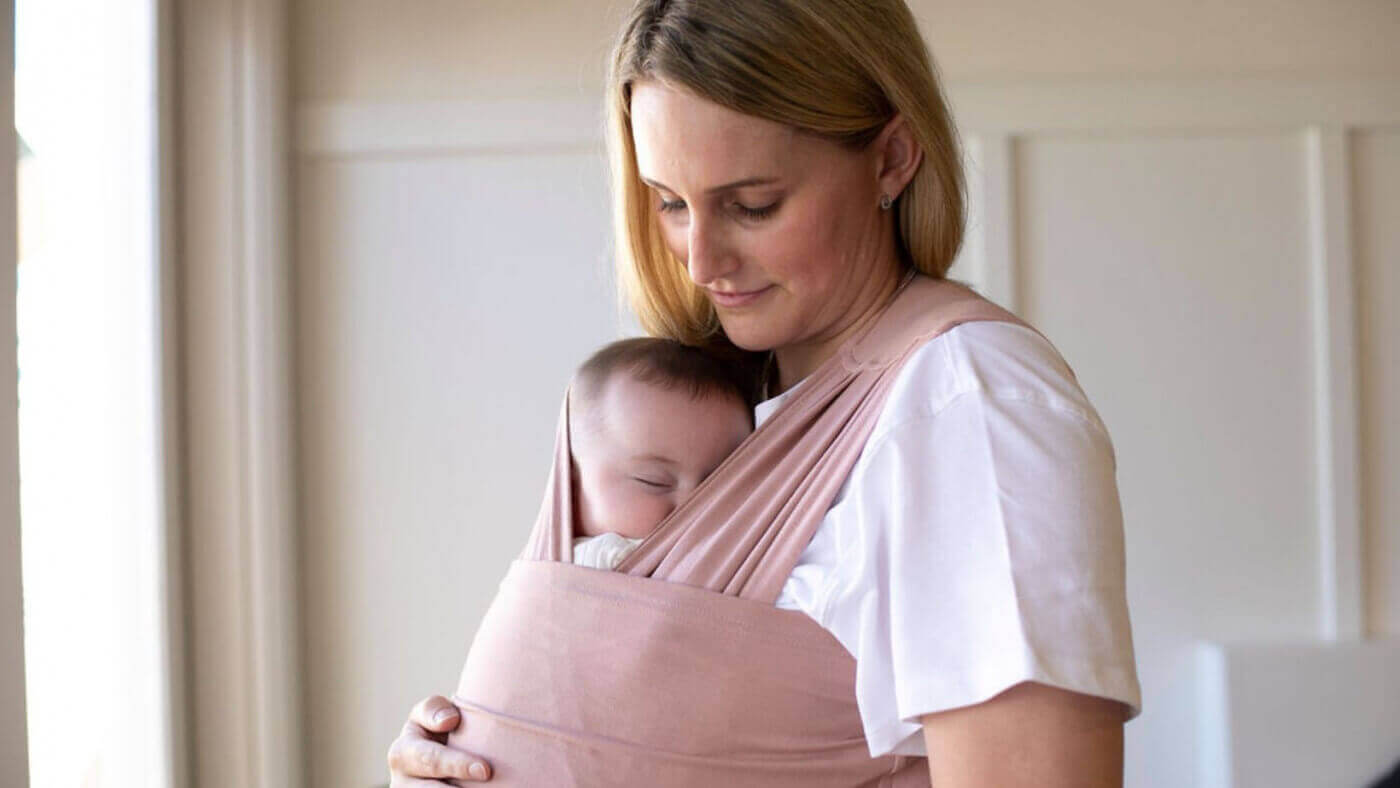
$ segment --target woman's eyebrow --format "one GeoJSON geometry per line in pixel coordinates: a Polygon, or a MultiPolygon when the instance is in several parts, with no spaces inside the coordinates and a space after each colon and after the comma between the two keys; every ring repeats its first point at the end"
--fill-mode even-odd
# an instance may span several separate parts
{"type": "Polygon", "coordinates": [[[680,464],[674,459],[653,453],[654,454],[647,454],[635,455],[632,459],[637,462],[653,462],[671,466],[680,464]]]}
{"type": "MultiPolygon", "coordinates": [[[[766,185],[776,183],[779,179],[775,176],[755,176],[712,187],[706,190],[706,195],[744,187],[766,185]]],[[[643,182],[655,188],[666,191],[675,192],[672,189],[645,176],[639,176],[643,182]]]]}

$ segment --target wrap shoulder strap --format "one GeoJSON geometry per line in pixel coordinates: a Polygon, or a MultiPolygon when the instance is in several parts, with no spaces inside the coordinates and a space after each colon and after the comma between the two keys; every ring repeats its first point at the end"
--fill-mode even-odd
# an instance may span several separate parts
{"type": "MultiPolygon", "coordinates": [[[[914,276],[876,318],[809,377],[767,421],[747,439],[617,567],[618,571],[773,603],[867,442],[901,366],[924,343],[961,322],[999,320],[1025,325],[1016,316],[956,282],[914,276]]],[[[522,557],[537,560],[570,561],[573,519],[566,397],[557,432],[554,465],[534,533],[522,557]]]]}

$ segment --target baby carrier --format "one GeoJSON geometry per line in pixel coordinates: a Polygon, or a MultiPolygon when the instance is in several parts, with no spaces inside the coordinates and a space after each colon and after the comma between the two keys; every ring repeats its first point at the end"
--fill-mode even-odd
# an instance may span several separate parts
{"type": "Polygon", "coordinates": [[[928,769],[923,757],[870,756],[854,694],[856,663],[840,643],[806,614],[773,606],[785,582],[860,454],[903,362],[925,342],[959,323],[989,319],[1026,324],[961,284],[916,275],[907,280],[885,308],[813,374],[611,573],[570,564],[573,529],[567,394],[559,418],[554,460],[541,511],[525,550],[512,564],[475,636],[453,698],[464,718],[448,744],[482,755],[494,765],[493,784],[508,786],[762,786],[769,788],[828,786],[928,786],[928,769]]]}

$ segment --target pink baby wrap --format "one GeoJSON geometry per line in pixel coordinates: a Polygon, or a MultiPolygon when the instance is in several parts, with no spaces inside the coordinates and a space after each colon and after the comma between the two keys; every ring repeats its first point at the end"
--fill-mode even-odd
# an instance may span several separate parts
{"type": "Polygon", "coordinates": [[[493,784],[537,786],[928,786],[925,759],[896,756],[870,757],[854,693],[856,663],[838,641],[804,613],[774,607],[782,587],[864,447],[902,363],[918,346],[959,323],[981,320],[1022,321],[960,284],[916,275],[900,290],[883,312],[819,369],[612,573],[570,564],[573,529],[567,397],[560,416],[554,462],[540,515],[522,557],[513,562],[473,641],[453,701],[463,710],[463,723],[448,743],[485,756],[494,766],[493,784]]]}

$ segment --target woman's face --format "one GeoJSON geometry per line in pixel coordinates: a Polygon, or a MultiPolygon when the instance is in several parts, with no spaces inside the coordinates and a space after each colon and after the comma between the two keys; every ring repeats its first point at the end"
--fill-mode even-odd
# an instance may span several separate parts
{"type": "Polygon", "coordinates": [[[633,85],[631,112],[638,171],[652,189],[660,227],[671,252],[687,266],[690,278],[708,292],[727,335],[739,346],[753,350],[775,349],[784,380],[797,379],[823,361],[891,288],[899,270],[891,213],[879,209],[880,196],[890,187],[888,158],[879,144],[858,152],[780,124],[739,113],[651,79],[633,85]]]}

